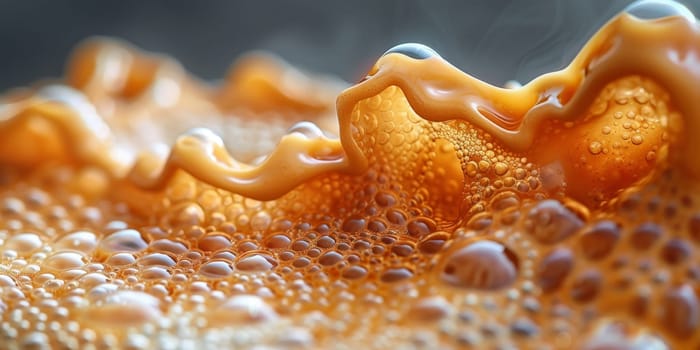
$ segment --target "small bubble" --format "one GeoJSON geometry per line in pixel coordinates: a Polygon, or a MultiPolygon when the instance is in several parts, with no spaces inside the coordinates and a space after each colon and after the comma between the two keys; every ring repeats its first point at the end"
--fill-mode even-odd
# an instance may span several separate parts
{"type": "Polygon", "coordinates": [[[271,270],[273,268],[278,265],[277,261],[271,256],[261,252],[252,251],[254,252],[248,252],[240,256],[237,260],[235,265],[236,269],[246,272],[259,272],[271,270]]]}
{"type": "Polygon", "coordinates": [[[352,280],[364,278],[367,274],[368,273],[367,269],[361,266],[355,265],[354,266],[350,266],[345,269],[342,273],[342,277],[346,279],[352,280]]]}
{"type": "Polygon", "coordinates": [[[274,309],[258,296],[252,295],[237,295],[230,298],[220,305],[216,306],[211,314],[207,316],[207,320],[211,325],[218,326],[225,326],[233,324],[249,325],[255,323],[266,322],[274,320],[278,318],[278,316],[274,309]]]}
{"type": "Polygon", "coordinates": [[[664,297],[662,302],[663,310],[661,316],[662,324],[672,333],[681,337],[687,337],[692,335],[697,329],[700,324],[700,305],[695,291],[692,286],[685,284],[677,288],[668,291],[664,297]]]}
{"type": "Polygon", "coordinates": [[[80,253],[71,251],[64,251],[55,253],[47,257],[42,266],[56,271],[63,271],[67,270],[80,268],[86,264],[86,260],[84,256],[80,253]]]}
{"type": "Polygon", "coordinates": [[[425,217],[420,217],[412,220],[408,222],[407,227],[407,233],[414,237],[423,237],[435,231],[436,223],[432,219],[425,217]]]}
{"type": "Polygon", "coordinates": [[[266,239],[264,243],[266,247],[273,249],[277,249],[286,248],[290,246],[291,244],[291,240],[287,235],[283,234],[276,234],[266,239]]]}
{"type": "Polygon", "coordinates": [[[588,149],[590,153],[596,155],[600,153],[601,153],[603,148],[601,143],[597,141],[594,141],[590,143],[588,149]]]}
{"type": "Polygon", "coordinates": [[[68,234],[57,241],[55,246],[61,249],[74,250],[79,251],[86,254],[90,254],[94,251],[98,244],[96,236],[94,233],[86,231],[79,231],[68,234]]]}
{"type": "Polygon", "coordinates": [[[425,322],[431,322],[440,320],[448,316],[451,310],[451,305],[442,297],[434,296],[436,297],[429,297],[418,300],[412,306],[408,312],[407,318],[425,322]]]}
{"type": "Polygon", "coordinates": [[[663,234],[662,228],[656,224],[651,222],[647,222],[640,225],[635,228],[632,233],[630,239],[631,246],[636,249],[642,251],[649,249],[663,234]]]}
{"type": "Polygon", "coordinates": [[[442,231],[437,231],[423,238],[418,244],[418,248],[421,253],[426,254],[435,254],[439,252],[450,237],[449,233],[442,231]]]}
{"type": "Polygon", "coordinates": [[[439,57],[439,55],[431,48],[422,44],[414,43],[405,43],[393,47],[383,54],[383,56],[386,55],[396,53],[404,55],[414,59],[421,60],[433,57],[439,57]]]}
{"type": "Polygon", "coordinates": [[[559,242],[569,237],[583,227],[584,223],[579,217],[557,200],[543,200],[534,206],[528,215],[524,224],[524,228],[541,243],[551,244],[559,242]]]}
{"type": "Polygon", "coordinates": [[[87,309],[85,314],[88,321],[110,327],[130,327],[142,325],[146,323],[155,321],[161,318],[162,314],[160,310],[160,301],[152,295],[141,292],[133,291],[120,291],[113,294],[106,296],[102,302],[87,309]]]}
{"type": "Polygon", "coordinates": [[[507,173],[507,172],[509,168],[507,164],[502,162],[497,162],[494,166],[494,170],[496,174],[497,175],[501,176],[507,173]]]}
{"type": "Polygon", "coordinates": [[[689,9],[683,5],[675,1],[661,0],[640,0],[632,3],[625,8],[624,11],[631,15],[644,20],[654,20],[672,16],[680,16],[692,23],[696,22],[695,17],[689,9]]]}
{"type": "Polygon", "coordinates": [[[583,272],[575,279],[571,287],[571,297],[576,301],[585,303],[593,300],[599,293],[602,283],[602,276],[600,272],[594,269],[590,269],[583,272]]]}
{"type": "Polygon", "coordinates": [[[228,248],[231,246],[231,242],[228,237],[220,232],[212,232],[199,239],[196,245],[201,249],[205,251],[213,252],[228,248]]]}
{"type": "Polygon", "coordinates": [[[147,248],[148,244],[143,239],[138,231],[131,229],[127,229],[118,231],[102,239],[97,247],[98,251],[105,253],[124,252],[129,252],[133,253],[141,251],[147,248]]]}
{"type": "Polygon", "coordinates": [[[322,265],[327,266],[331,266],[336,264],[342,261],[343,260],[343,256],[339,253],[335,251],[330,251],[325,253],[318,258],[318,262],[322,265]]]}
{"type": "Polygon", "coordinates": [[[656,152],[652,151],[650,151],[645,155],[645,159],[649,162],[652,162],[656,160],[657,156],[656,152]]]}
{"type": "Polygon", "coordinates": [[[631,142],[636,145],[639,145],[643,143],[643,139],[642,135],[638,134],[636,134],[631,137],[631,142]]]}
{"type": "Polygon", "coordinates": [[[386,270],[381,274],[380,279],[383,282],[388,283],[392,283],[402,281],[413,277],[413,271],[407,268],[400,267],[398,268],[390,268],[386,270]]]}
{"type": "Polygon", "coordinates": [[[233,270],[229,263],[225,261],[219,261],[214,260],[204,263],[199,269],[199,273],[204,276],[210,278],[218,279],[227,277],[233,273],[233,270]]]}
{"type": "Polygon", "coordinates": [[[499,242],[487,240],[471,241],[464,245],[459,245],[448,252],[444,255],[440,270],[440,277],[443,282],[456,287],[489,290],[500,289],[511,285],[517,277],[518,271],[517,257],[511,250],[499,242]]]}
{"type": "Polygon", "coordinates": [[[358,216],[354,216],[345,220],[342,226],[342,229],[347,232],[352,233],[358,232],[364,228],[367,221],[363,218],[358,216]]]}
{"type": "Polygon", "coordinates": [[[566,248],[557,248],[542,258],[536,273],[536,282],[541,287],[544,292],[550,292],[556,290],[564,281],[574,266],[574,257],[572,252],[566,248]]]}
{"type": "Polygon", "coordinates": [[[21,233],[13,236],[7,240],[4,244],[0,244],[0,248],[7,250],[13,250],[21,256],[27,256],[42,247],[42,243],[41,238],[37,235],[33,233],[21,233]]]}
{"type": "Polygon", "coordinates": [[[612,251],[620,236],[620,230],[618,224],[612,221],[606,220],[597,223],[582,234],[579,241],[583,250],[584,256],[592,260],[602,259],[612,251]]]}
{"type": "Polygon", "coordinates": [[[685,241],[681,239],[673,238],[666,242],[663,246],[661,250],[661,256],[663,261],[671,265],[675,265],[680,263],[684,261],[691,255],[693,248],[685,241]]]}
{"type": "Polygon", "coordinates": [[[174,259],[168,255],[160,253],[152,253],[142,257],[137,260],[138,265],[145,267],[148,266],[156,266],[171,267],[175,265],[176,263],[174,259]]]}

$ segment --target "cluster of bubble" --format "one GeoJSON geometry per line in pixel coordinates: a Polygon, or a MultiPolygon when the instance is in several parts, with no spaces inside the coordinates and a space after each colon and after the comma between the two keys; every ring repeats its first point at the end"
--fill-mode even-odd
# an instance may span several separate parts
{"type": "MultiPolygon", "coordinates": [[[[637,76],[611,82],[585,116],[572,123],[553,122],[541,128],[550,144],[586,143],[585,156],[635,160],[638,148],[645,163],[633,169],[641,177],[616,191],[589,205],[587,192],[577,198],[575,179],[566,176],[560,186],[552,186],[534,154],[513,154],[488,134],[465,121],[430,122],[414,113],[400,89],[392,87],[356,105],[351,118],[353,138],[369,161],[369,169],[360,176],[333,172],[315,177],[275,201],[262,202],[221,190],[181,172],[161,191],[146,191],[126,181],[116,181],[85,164],[63,164],[29,169],[4,168],[0,184],[0,344],[23,349],[62,348],[181,348],[182,344],[250,348],[261,345],[284,348],[335,348],[404,346],[408,348],[603,348],[652,344],[661,348],[685,348],[700,345],[700,306],[697,285],[700,274],[696,245],[700,243],[700,189],[695,181],[669,166],[664,149],[673,146],[674,111],[658,85],[637,76]],[[88,191],[96,180],[107,182],[102,191],[88,191]],[[584,131],[595,140],[570,135],[584,131]]],[[[581,173],[605,184],[610,178],[581,173]]]]}

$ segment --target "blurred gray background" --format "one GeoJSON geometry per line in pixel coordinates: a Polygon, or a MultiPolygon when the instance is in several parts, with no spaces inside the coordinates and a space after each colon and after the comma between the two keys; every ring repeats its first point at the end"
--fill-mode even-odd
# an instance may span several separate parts
{"type": "MultiPolygon", "coordinates": [[[[471,0],[308,1],[304,0],[284,1],[134,1],[0,1],[0,90],[28,84],[40,78],[60,76],[71,48],[81,40],[94,35],[120,37],[151,51],[166,53],[180,60],[188,70],[205,79],[212,80],[221,78],[235,58],[246,51],[258,48],[275,52],[294,64],[308,70],[334,74],[350,81],[356,81],[385,50],[401,42],[420,42],[432,47],[456,66],[488,82],[501,85],[510,78],[525,82],[542,73],[561,68],[566,65],[595,30],[626,6],[631,1],[575,1],[535,0],[531,1],[471,0]]],[[[683,2],[693,11],[700,9],[700,0],[683,2]]]]}

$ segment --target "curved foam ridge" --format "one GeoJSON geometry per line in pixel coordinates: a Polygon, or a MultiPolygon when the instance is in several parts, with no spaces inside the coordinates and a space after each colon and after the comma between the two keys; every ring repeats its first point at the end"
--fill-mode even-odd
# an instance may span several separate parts
{"type": "MultiPolygon", "coordinates": [[[[362,82],[342,92],[338,97],[337,107],[342,150],[337,141],[322,136],[313,140],[287,134],[264,163],[254,167],[238,162],[227,156],[219,138],[198,131],[178,137],[165,165],[151,156],[142,155],[128,177],[137,184],[146,187],[161,187],[177,168],[182,168],[201,180],[248,197],[268,200],[278,197],[318,174],[335,171],[359,174],[367,170],[367,159],[352,136],[351,116],[358,102],[377,95],[390,86],[399,87],[413,110],[424,119],[435,122],[464,120],[496,137],[503,145],[516,152],[525,152],[531,149],[541,124],[548,120],[577,121],[607,83],[618,78],[638,74],[650,78],[675,97],[673,104],[684,118],[683,147],[678,149],[677,159],[694,176],[700,174],[699,162],[692,151],[699,146],[691,135],[697,129],[697,104],[689,103],[699,87],[692,77],[695,51],[698,46],[698,24],[684,16],[668,17],[653,21],[643,20],[624,13],[603,27],[586,45],[568,67],[561,71],[544,75],[523,86],[511,89],[499,88],[480,81],[460,71],[434,53],[417,59],[402,52],[389,52],[379,59],[369,76],[362,82]],[[271,181],[281,168],[291,172],[290,176],[271,181]]],[[[87,58],[97,61],[89,75],[74,67],[69,81],[100,102],[98,93],[108,93],[121,85],[123,95],[139,94],[139,99],[158,104],[160,87],[181,80],[182,68],[171,60],[159,62],[154,57],[136,58],[124,47],[110,42],[99,47],[98,53],[90,52],[95,44],[90,41],[74,61],[73,67],[87,58]],[[130,83],[121,76],[138,73],[118,73],[150,68],[157,67],[151,74],[152,81],[130,83]]],[[[5,119],[10,121],[12,112],[22,119],[26,108],[35,108],[59,128],[75,153],[89,162],[108,167],[119,176],[123,175],[124,160],[115,159],[104,124],[90,107],[75,94],[59,88],[51,88],[29,100],[4,106],[5,119]],[[73,109],[73,113],[53,114],[44,107],[35,107],[53,101],[73,109]]],[[[277,103],[318,113],[324,108],[321,102],[315,101],[306,107],[301,106],[307,96],[293,91],[292,86],[299,85],[298,91],[308,91],[311,83],[298,71],[281,74],[290,68],[266,56],[251,56],[242,61],[244,68],[232,71],[231,86],[241,92],[246,82],[261,89],[250,88],[248,93],[229,93],[240,98],[235,103],[259,110],[266,96],[277,103]],[[273,79],[289,80],[288,75],[297,75],[296,81],[276,83],[273,79]]],[[[217,94],[226,94],[227,88],[217,94]]]]}
{"type": "MultiPolygon", "coordinates": [[[[169,151],[157,150],[124,150],[116,145],[114,132],[92,104],[81,92],[65,86],[53,85],[40,89],[31,97],[21,97],[2,106],[2,129],[9,129],[23,123],[29,125],[37,120],[49,122],[60,138],[69,148],[68,153],[78,158],[83,163],[96,165],[103,168],[118,178],[125,176],[138,186],[145,188],[163,188],[177,170],[181,169],[201,180],[226,190],[261,200],[270,200],[278,197],[318,174],[340,169],[342,162],[342,150],[339,140],[329,137],[313,122],[303,122],[293,125],[281,138],[278,145],[259,164],[251,165],[236,160],[228,152],[221,138],[211,130],[200,127],[189,130],[177,136],[169,151]],[[277,178],[282,170],[286,175],[284,179],[277,178]]],[[[164,85],[175,84],[177,94],[187,88],[182,69],[178,64],[168,59],[138,54],[126,44],[109,41],[100,42],[88,41],[75,55],[69,77],[71,84],[79,88],[97,104],[115,95],[126,96],[135,107],[145,109],[165,104],[181,107],[182,102],[175,102],[178,96],[165,97],[162,91],[164,85]],[[130,75],[140,75],[140,69],[150,73],[150,81],[129,82],[130,75]],[[93,60],[97,63],[88,64],[85,60],[93,60]],[[83,72],[86,65],[91,71],[83,72]]],[[[312,91],[313,99],[307,97],[310,87],[328,93],[339,84],[328,81],[312,81],[307,76],[269,55],[250,55],[233,69],[231,85],[238,89],[247,88],[248,97],[238,93],[233,101],[225,100],[222,109],[249,108],[260,115],[264,96],[257,96],[254,90],[259,88],[265,96],[278,96],[278,107],[289,108],[293,114],[303,110],[311,118],[329,109],[329,100],[312,91]],[[261,70],[268,73],[261,76],[261,70]]],[[[213,113],[211,106],[198,106],[209,101],[196,101],[193,109],[198,113],[213,113]]],[[[227,85],[213,93],[204,91],[199,94],[228,95],[232,89],[227,85]]],[[[31,158],[20,154],[16,156],[16,162],[27,162],[31,158]]],[[[319,120],[329,126],[329,133],[337,132],[332,124],[319,120]]],[[[276,104],[267,102],[267,108],[276,104]]],[[[150,140],[156,145],[159,140],[150,140]]],[[[19,148],[34,148],[28,145],[19,148]]]]}
{"type": "Polygon", "coordinates": [[[205,83],[188,75],[179,63],[164,56],[141,52],[125,43],[104,39],[87,41],[76,49],[63,80],[4,94],[0,109],[0,348],[19,349],[127,348],[136,350],[185,348],[400,349],[687,349],[700,347],[700,160],[694,150],[699,149],[700,45],[697,22],[685,7],[670,1],[646,0],[634,3],[594,35],[569,66],[523,85],[511,81],[503,88],[489,85],[455,68],[427,46],[404,43],[385,52],[363,80],[350,87],[327,77],[304,73],[267,54],[254,53],[239,60],[220,84],[205,83]]]}
{"type": "Polygon", "coordinates": [[[193,176],[215,187],[260,200],[272,200],[289,191],[299,184],[319,174],[341,168],[342,164],[342,148],[339,141],[325,137],[315,125],[311,124],[297,128],[283,137],[275,150],[258,165],[249,165],[238,162],[229,155],[221,138],[206,129],[194,129],[177,139],[167,159],[161,169],[153,169],[153,164],[159,164],[144,156],[137,161],[128,178],[139,186],[146,188],[163,188],[178,169],[184,170],[193,176]],[[279,175],[282,171],[285,175],[286,181],[279,181],[279,175]],[[314,136],[310,137],[300,129],[311,132],[314,136]]]}
{"type": "Polygon", "coordinates": [[[417,114],[430,121],[464,120],[484,130],[515,151],[528,151],[533,144],[540,125],[547,120],[574,121],[583,117],[581,111],[591,105],[598,94],[609,81],[632,75],[642,75],[654,80],[670,93],[679,112],[685,117],[684,146],[679,160],[690,173],[700,177],[700,162],[693,151],[700,146],[692,135],[697,133],[700,121],[695,117],[700,111],[697,103],[691,102],[700,89],[696,58],[700,47],[700,34],[696,19],[678,15],[654,20],[643,20],[623,12],[608,23],[592,37],[568,67],[560,71],[543,75],[523,86],[508,89],[492,86],[458,70],[438,55],[418,60],[402,54],[387,54],[379,60],[365,80],[342,93],[338,99],[338,111],[341,127],[341,137],[345,142],[349,158],[362,165],[362,153],[352,141],[351,130],[347,126],[354,107],[358,101],[377,95],[388,86],[399,86],[417,114]]]}

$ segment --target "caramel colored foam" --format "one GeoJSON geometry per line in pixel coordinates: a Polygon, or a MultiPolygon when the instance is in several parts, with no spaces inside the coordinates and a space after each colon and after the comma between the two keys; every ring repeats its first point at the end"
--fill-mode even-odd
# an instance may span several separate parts
{"type": "Polygon", "coordinates": [[[565,70],[544,75],[523,86],[493,87],[458,70],[425,46],[407,43],[384,53],[363,81],[341,92],[337,82],[300,72],[270,56],[255,54],[240,60],[220,87],[191,78],[174,59],[141,52],[119,41],[91,40],[76,48],[63,83],[6,93],[0,111],[0,349],[97,348],[160,349],[183,348],[367,348],[680,349],[700,347],[700,259],[700,197],[698,160],[694,153],[697,124],[697,23],[676,3],[642,1],[604,26],[565,70]],[[650,10],[662,18],[641,19],[650,10]]]}

